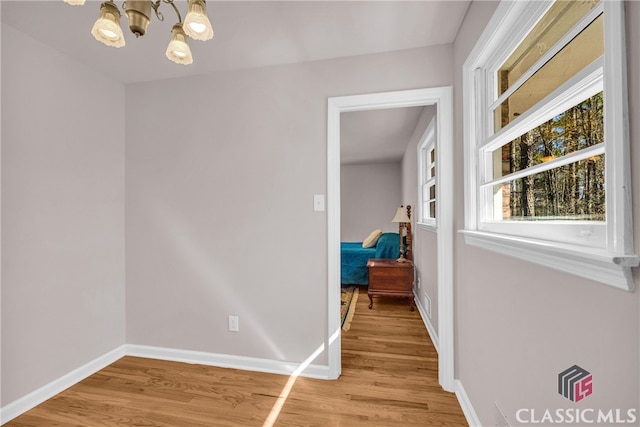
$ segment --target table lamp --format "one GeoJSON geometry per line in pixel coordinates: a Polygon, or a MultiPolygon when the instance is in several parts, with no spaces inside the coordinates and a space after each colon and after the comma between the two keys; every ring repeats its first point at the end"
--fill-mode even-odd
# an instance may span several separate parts
{"type": "Polygon", "coordinates": [[[397,262],[408,262],[405,256],[405,252],[403,238],[403,230],[406,226],[406,223],[410,223],[410,219],[404,206],[400,206],[397,210],[392,222],[399,223],[400,247],[400,256],[397,260],[397,262]]]}

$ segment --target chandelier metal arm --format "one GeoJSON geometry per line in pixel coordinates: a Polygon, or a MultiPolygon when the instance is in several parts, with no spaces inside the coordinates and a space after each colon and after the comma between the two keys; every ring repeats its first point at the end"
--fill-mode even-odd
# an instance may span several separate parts
{"type": "MultiPolygon", "coordinates": [[[[174,5],[174,0],[162,0],[162,2],[163,2],[172,6],[178,18],[178,23],[182,24],[182,19],[179,10],[175,4],[174,5]]],[[[156,15],[160,21],[164,21],[164,17],[160,18],[162,14],[161,12],[158,12],[158,8],[161,2],[161,0],[158,0],[154,3],[152,3],[152,6],[156,12],[156,15]]]]}
{"type": "Polygon", "coordinates": [[[164,21],[164,15],[159,11],[160,1],[161,0],[157,0],[156,2],[151,1],[151,6],[153,9],[155,13],[155,14],[159,21],[164,21]]]}

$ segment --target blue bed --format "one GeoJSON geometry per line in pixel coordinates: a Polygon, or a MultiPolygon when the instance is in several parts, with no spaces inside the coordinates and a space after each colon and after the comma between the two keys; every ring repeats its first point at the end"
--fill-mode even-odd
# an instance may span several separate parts
{"type": "Polygon", "coordinates": [[[378,240],[376,246],[371,248],[362,248],[362,242],[341,242],[341,285],[348,285],[354,284],[358,285],[368,285],[368,276],[367,261],[371,258],[389,258],[396,259],[399,255],[399,250],[400,238],[398,233],[383,233],[378,240]]]}

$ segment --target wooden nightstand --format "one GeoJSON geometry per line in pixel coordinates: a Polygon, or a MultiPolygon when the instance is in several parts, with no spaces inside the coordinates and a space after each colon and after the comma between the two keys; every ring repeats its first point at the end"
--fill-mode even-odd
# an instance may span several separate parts
{"type": "Polygon", "coordinates": [[[410,311],[414,311],[414,296],[413,292],[414,276],[414,266],[411,261],[402,263],[398,262],[394,259],[369,259],[367,264],[369,281],[368,288],[368,296],[370,300],[369,310],[373,308],[373,295],[409,298],[410,311]]]}

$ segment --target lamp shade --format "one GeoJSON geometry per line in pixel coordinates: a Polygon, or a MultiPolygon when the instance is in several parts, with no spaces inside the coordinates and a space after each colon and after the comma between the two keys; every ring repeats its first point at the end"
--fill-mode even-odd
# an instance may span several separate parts
{"type": "Polygon", "coordinates": [[[410,218],[408,216],[405,208],[401,206],[401,207],[398,208],[394,217],[391,222],[398,223],[406,223],[410,222],[410,218]]]}
{"type": "Polygon", "coordinates": [[[95,39],[109,46],[120,48],[125,45],[125,41],[120,24],[120,13],[116,5],[112,2],[103,2],[100,9],[100,14],[93,27],[91,33],[95,39]]]}
{"type": "Polygon", "coordinates": [[[196,40],[205,41],[213,38],[214,34],[211,24],[206,11],[206,5],[204,0],[188,0],[188,12],[185,18],[184,25],[184,30],[187,35],[196,40]]]}
{"type": "Polygon", "coordinates": [[[176,63],[187,65],[192,63],[193,61],[192,55],[188,44],[188,40],[183,28],[182,24],[175,24],[172,29],[172,37],[166,51],[167,58],[176,63]]]}

